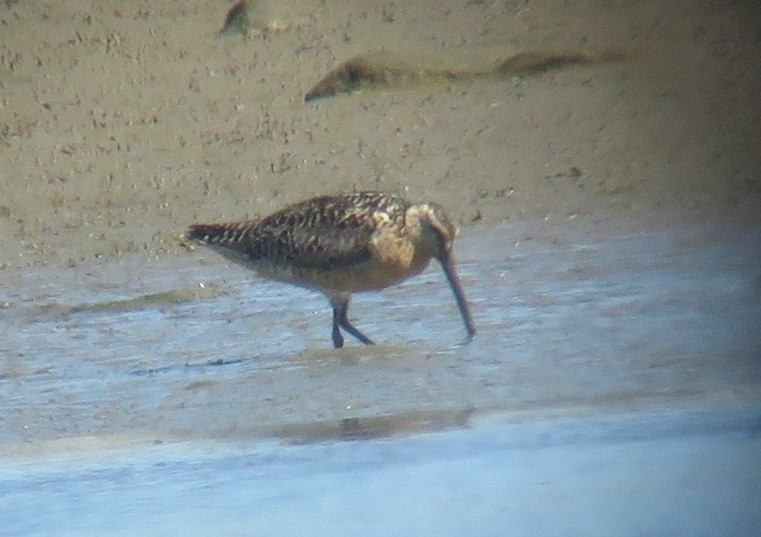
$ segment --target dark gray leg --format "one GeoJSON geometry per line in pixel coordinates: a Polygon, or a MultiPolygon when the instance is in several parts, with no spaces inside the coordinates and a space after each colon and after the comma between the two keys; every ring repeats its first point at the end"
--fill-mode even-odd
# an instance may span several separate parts
{"type": "Polygon", "coordinates": [[[351,324],[347,317],[349,301],[349,296],[331,296],[330,301],[333,308],[333,315],[332,338],[335,349],[343,347],[344,339],[339,331],[341,327],[365,345],[373,345],[372,341],[351,324]]]}
{"type": "Polygon", "coordinates": [[[334,305],[333,308],[333,313],[332,336],[332,340],[335,348],[342,348],[344,344],[344,338],[340,332],[339,327],[340,321],[338,311],[334,305]]]}

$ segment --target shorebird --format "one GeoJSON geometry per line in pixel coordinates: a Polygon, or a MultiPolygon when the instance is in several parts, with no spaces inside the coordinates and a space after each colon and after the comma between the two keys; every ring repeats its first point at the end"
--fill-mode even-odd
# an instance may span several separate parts
{"type": "Polygon", "coordinates": [[[430,202],[412,203],[400,197],[376,192],[362,192],[352,194],[317,197],[288,206],[264,218],[232,223],[191,225],[186,236],[208,246],[227,258],[253,269],[265,277],[318,291],[326,295],[333,309],[332,340],[335,349],[344,345],[342,329],[367,346],[374,343],[349,321],[347,314],[351,293],[378,290],[397,284],[423,271],[434,257],[439,261],[453,292],[467,332],[468,341],[477,333],[456,271],[452,251],[456,228],[440,205],[430,202]]]}

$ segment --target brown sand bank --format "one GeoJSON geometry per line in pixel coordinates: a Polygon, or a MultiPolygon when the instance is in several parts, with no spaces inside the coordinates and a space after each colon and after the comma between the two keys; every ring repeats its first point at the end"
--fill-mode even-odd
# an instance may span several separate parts
{"type": "Polygon", "coordinates": [[[153,255],[182,251],[174,237],[193,220],[249,218],[313,194],[374,188],[441,202],[463,223],[525,219],[591,227],[622,218],[660,226],[687,219],[732,218],[745,224],[761,222],[761,61],[761,8],[755,1],[708,3],[698,1],[613,3],[603,1],[453,2],[285,2],[264,3],[271,30],[217,36],[230,3],[194,1],[171,3],[75,0],[63,3],[5,1],[0,7],[0,265],[8,267],[45,263],[68,263],[135,252],[153,255]],[[434,57],[480,58],[485,64],[503,50],[619,50],[628,61],[595,63],[520,77],[443,80],[401,88],[357,93],[303,103],[310,88],[340,63],[371,50],[428,52],[434,57]]]}

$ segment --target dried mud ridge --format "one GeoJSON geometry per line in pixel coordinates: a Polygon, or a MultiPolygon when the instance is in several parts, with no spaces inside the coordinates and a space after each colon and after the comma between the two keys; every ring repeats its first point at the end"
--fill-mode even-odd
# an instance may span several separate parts
{"type": "MultiPolygon", "coordinates": [[[[358,54],[345,61],[327,73],[305,94],[305,102],[367,88],[385,88],[398,89],[440,80],[468,80],[487,77],[502,78],[529,76],[550,70],[577,65],[622,60],[625,55],[618,53],[607,53],[599,54],[577,51],[523,51],[500,58],[490,68],[458,67],[432,67],[408,62],[384,50],[358,54]]],[[[266,37],[272,31],[294,26],[275,21],[268,21],[265,13],[260,13],[252,2],[241,0],[230,8],[218,36],[241,34],[246,36],[253,27],[257,29],[266,37]]]]}
{"type": "Polygon", "coordinates": [[[608,53],[596,54],[577,51],[529,51],[521,52],[499,59],[489,69],[447,68],[433,68],[410,64],[385,51],[380,51],[357,55],[344,62],[329,72],[306,93],[304,102],[351,92],[365,88],[392,88],[397,89],[439,80],[470,80],[480,78],[504,78],[528,76],[569,66],[623,60],[625,55],[618,53],[608,53]]]}
{"type": "Polygon", "coordinates": [[[271,32],[303,27],[302,24],[289,22],[278,20],[270,20],[266,7],[260,2],[255,3],[241,0],[233,5],[228,11],[222,27],[217,34],[221,37],[238,34],[245,36],[249,35],[252,29],[257,30],[266,38],[271,32]]]}

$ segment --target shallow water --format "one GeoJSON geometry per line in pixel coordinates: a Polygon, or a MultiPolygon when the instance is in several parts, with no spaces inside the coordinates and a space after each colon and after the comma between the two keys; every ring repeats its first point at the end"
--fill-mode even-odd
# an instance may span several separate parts
{"type": "Polygon", "coordinates": [[[748,534],[759,522],[761,450],[761,232],[713,226],[657,232],[588,232],[516,226],[468,229],[456,247],[461,277],[480,333],[471,344],[461,346],[465,333],[454,301],[438,266],[386,292],[355,296],[349,315],[379,345],[330,349],[330,316],[325,298],[300,289],[265,281],[200,249],[187,256],[150,262],[134,258],[75,267],[0,273],[0,535],[45,535],[54,527],[59,535],[244,534],[308,534],[316,526],[331,534],[449,534],[503,535],[506,528],[536,534],[644,534],[685,527],[710,533],[748,534]]]}

